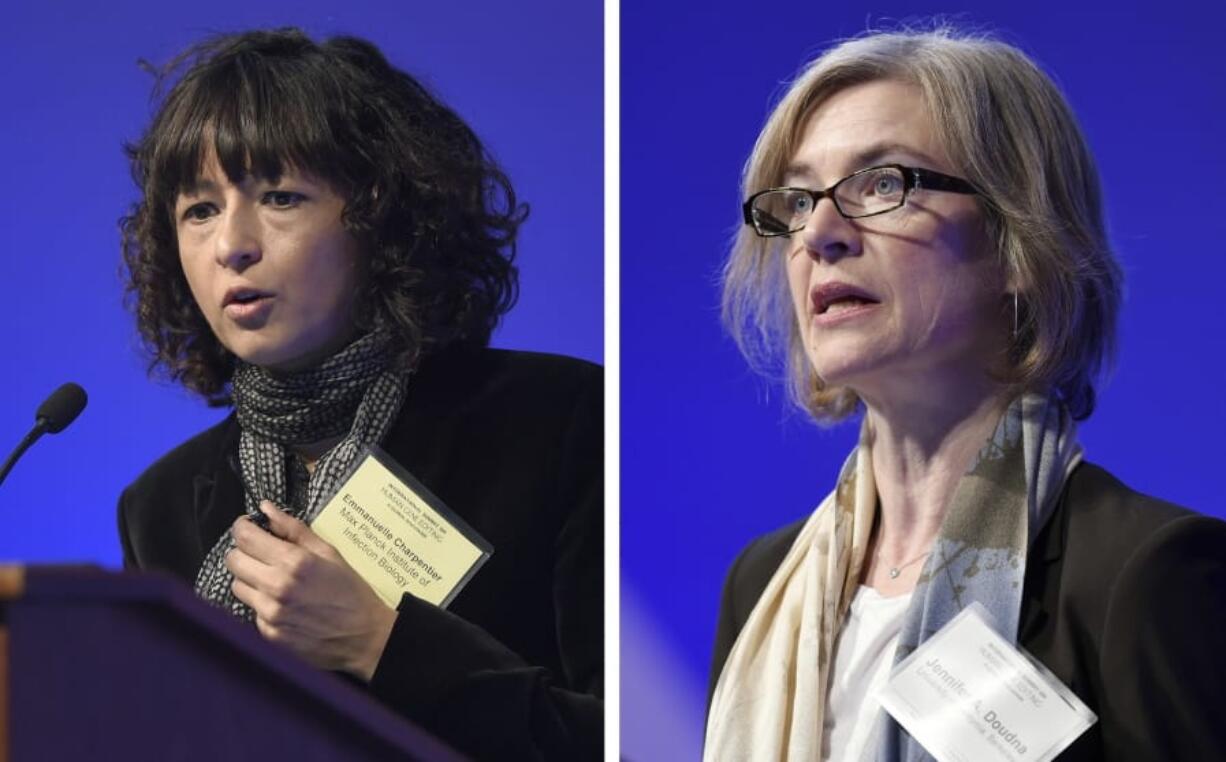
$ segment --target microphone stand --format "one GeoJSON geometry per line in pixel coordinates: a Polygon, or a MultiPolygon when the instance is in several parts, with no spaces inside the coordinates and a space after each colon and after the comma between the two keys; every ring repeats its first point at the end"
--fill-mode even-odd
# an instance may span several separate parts
{"type": "Polygon", "coordinates": [[[17,461],[31,445],[32,446],[47,430],[46,425],[46,419],[40,417],[36,422],[35,426],[30,430],[0,468],[0,483],[1,485],[17,461]]]}

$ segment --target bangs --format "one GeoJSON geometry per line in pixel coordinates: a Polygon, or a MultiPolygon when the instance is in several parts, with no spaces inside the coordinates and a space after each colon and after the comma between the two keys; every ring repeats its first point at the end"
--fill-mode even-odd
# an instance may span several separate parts
{"type": "Polygon", "coordinates": [[[301,171],[328,182],[338,190],[349,190],[352,173],[344,170],[354,157],[346,156],[344,137],[334,132],[326,103],[340,103],[335,82],[320,61],[271,55],[239,54],[218,58],[196,69],[174,87],[154,132],[156,137],[149,169],[171,201],[181,192],[192,192],[197,186],[207,160],[215,156],[230,183],[238,184],[249,175],[276,182],[287,169],[301,171]]]}

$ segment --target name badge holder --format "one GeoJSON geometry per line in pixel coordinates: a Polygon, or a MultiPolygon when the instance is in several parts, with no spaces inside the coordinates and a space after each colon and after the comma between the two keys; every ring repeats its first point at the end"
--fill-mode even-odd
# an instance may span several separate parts
{"type": "Polygon", "coordinates": [[[405,592],[445,609],[493,553],[493,546],[378,446],[368,446],[341,480],[341,484],[310,523],[313,530],[336,549],[390,607],[396,608],[405,592]]]}
{"type": "Polygon", "coordinates": [[[1034,657],[1005,639],[992,627],[990,613],[978,602],[972,603],[894,668],[879,698],[886,711],[939,762],[1046,762],[1053,759],[1098,719],[1080,699],[1034,657]]]}

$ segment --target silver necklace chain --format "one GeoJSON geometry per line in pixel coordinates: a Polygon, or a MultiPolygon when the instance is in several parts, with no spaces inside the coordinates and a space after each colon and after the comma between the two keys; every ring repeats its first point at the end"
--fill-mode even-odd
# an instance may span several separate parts
{"type": "Polygon", "coordinates": [[[897,566],[889,566],[888,574],[891,579],[897,579],[900,575],[903,569],[930,555],[931,551],[927,551],[922,554],[904,563],[897,566]]]}

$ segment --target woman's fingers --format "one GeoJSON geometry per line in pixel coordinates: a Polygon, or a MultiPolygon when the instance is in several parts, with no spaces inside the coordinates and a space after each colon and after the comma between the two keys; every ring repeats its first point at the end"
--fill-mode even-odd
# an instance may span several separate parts
{"type": "Polygon", "coordinates": [[[317,555],[329,557],[334,553],[334,548],[313,532],[307,524],[283,511],[271,501],[265,500],[260,503],[260,509],[269,519],[269,527],[272,533],[282,540],[289,542],[317,555]]]}

